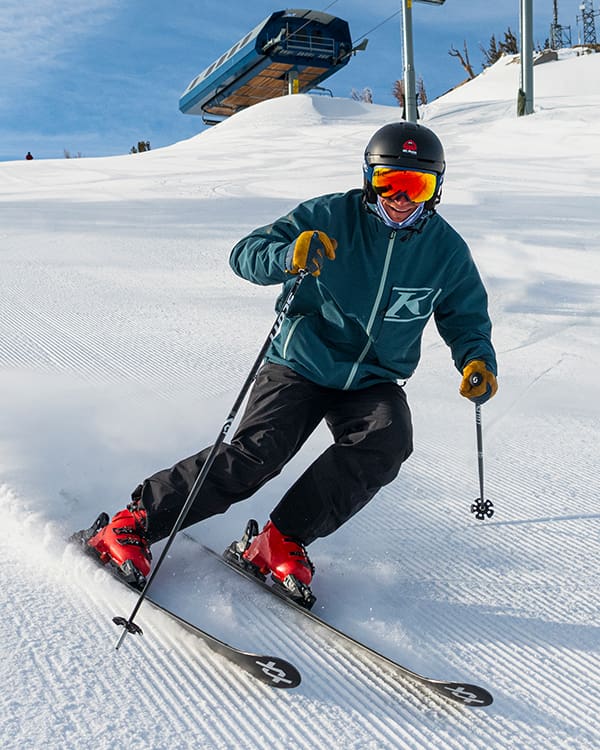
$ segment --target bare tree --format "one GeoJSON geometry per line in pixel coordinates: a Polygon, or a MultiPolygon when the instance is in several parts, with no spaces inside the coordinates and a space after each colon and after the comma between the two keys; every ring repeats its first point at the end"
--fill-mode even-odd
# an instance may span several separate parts
{"type": "Polygon", "coordinates": [[[353,100],[358,101],[369,103],[373,103],[373,93],[371,88],[367,87],[360,92],[353,88],[351,92],[351,96],[353,100]]]}
{"type": "Polygon", "coordinates": [[[496,41],[495,35],[492,35],[487,49],[481,44],[480,49],[484,57],[483,67],[486,68],[492,65],[505,54],[517,54],[519,51],[517,38],[509,27],[504,33],[504,40],[499,42],[496,41]]]}
{"type": "Polygon", "coordinates": [[[424,82],[422,77],[420,76],[417,81],[417,93],[418,103],[424,105],[428,103],[427,93],[426,92],[424,82]]]}
{"type": "MultiPolygon", "coordinates": [[[[405,119],[406,115],[406,97],[404,79],[398,79],[393,83],[392,93],[402,110],[402,118],[405,119]]],[[[416,82],[417,89],[416,96],[416,105],[422,105],[427,104],[428,100],[422,76],[416,82]]],[[[417,118],[420,116],[417,110],[417,118]]]]}
{"type": "Polygon", "coordinates": [[[463,54],[452,45],[448,53],[451,57],[456,57],[459,61],[464,70],[467,72],[469,79],[472,79],[476,77],[470,62],[467,47],[466,40],[464,40],[463,49],[463,54]]]}
{"type": "Polygon", "coordinates": [[[504,41],[499,44],[501,51],[507,54],[517,54],[519,51],[518,40],[516,36],[509,26],[507,30],[504,34],[504,41]]]}
{"type": "Polygon", "coordinates": [[[403,79],[399,79],[394,82],[392,93],[394,97],[395,97],[399,105],[404,111],[405,107],[405,88],[403,79]]]}
{"type": "Polygon", "coordinates": [[[499,58],[502,54],[499,49],[496,40],[495,35],[491,35],[487,50],[483,45],[480,44],[480,49],[484,57],[484,61],[483,66],[485,68],[490,66],[494,64],[499,58]]]}

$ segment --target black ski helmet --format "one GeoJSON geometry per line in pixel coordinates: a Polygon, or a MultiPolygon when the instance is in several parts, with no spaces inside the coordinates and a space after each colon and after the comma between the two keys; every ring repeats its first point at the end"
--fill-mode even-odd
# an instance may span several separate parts
{"type": "Polygon", "coordinates": [[[425,204],[427,208],[432,208],[439,202],[445,167],[445,158],[442,144],[434,132],[422,125],[403,121],[386,125],[375,132],[366,146],[364,156],[364,197],[367,203],[376,204],[377,198],[371,184],[372,167],[385,166],[428,171],[438,174],[436,194],[425,204]]]}

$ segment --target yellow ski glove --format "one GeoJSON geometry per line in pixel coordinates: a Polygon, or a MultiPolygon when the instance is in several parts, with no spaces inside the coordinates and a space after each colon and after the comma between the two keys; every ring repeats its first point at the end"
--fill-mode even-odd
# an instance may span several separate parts
{"type": "Polygon", "coordinates": [[[296,275],[300,269],[305,269],[314,276],[319,276],[325,259],[334,260],[337,244],[336,240],[332,239],[323,231],[306,231],[302,232],[288,250],[285,261],[285,271],[296,275]]]}
{"type": "Polygon", "coordinates": [[[460,387],[460,394],[478,405],[483,404],[496,394],[498,387],[495,375],[490,371],[482,360],[472,360],[463,368],[463,378],[460,387]]]}

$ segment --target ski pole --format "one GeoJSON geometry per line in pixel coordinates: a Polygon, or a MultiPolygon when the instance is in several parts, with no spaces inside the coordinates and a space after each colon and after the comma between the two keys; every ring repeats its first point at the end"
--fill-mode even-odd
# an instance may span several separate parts
{"type": "Polygon", "coordinates": [[[113,617],[113,622],[124,628],[114,648],[119,649],[127,633],[142,634],[142,629],[133,622],[140,607],[147,595],[148,591],[164,560],[191,507],[197,498],[205,479],[228,432],[261,365],[271,341],[277,336],[287,313],[302,281],[310,273],[305,269],[300,269],[293,285],[284,301],[273,325],[229,413],[215,441],[207,458],[194,482],[186,500],[175,522],[157,562],[147,580],[128,619],[119,616],[113,617]]]}
{"type": "MultiPolygon", "coordinates": [[[[480,493],[480,497],[475,500],[470,509],[475,515],[478,520],[485,520],[485,517],[491,518],[494,514],[493,503],[489,500],[484,500],[484,475],[483,452],[482,420],[481,413],[481,404],[475,404],[476,430],[478,462],[478,469],[480,493]]],[[[482,379],[480,373],[473,373],[470,378],[470,384],[474,386],[479,385],[482,379]]]]}

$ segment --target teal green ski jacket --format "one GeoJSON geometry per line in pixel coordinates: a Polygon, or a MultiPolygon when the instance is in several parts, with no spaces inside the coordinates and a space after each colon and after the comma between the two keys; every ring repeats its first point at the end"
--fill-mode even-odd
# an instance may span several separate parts
{"type": "Polygon", "coordinates": [[[335,261],[325,261],[319,277],[305,277],[277,336],[271,341],[266,360],[287,366],[313,382],[335,389],[359,389],[381,382],[407,380],[413,373],[420,359],[422,332],[432,315],[460,373],[469,360],[482,359],[494,374],[497,370],[487,306],[487,294],[466,243],[452,227],[435,212],[430,212],[411,227],[394,231],[363,205],[361,189],[309,199],[273,223],[257,229],[234,246],[229,261],[236,275],[260,285],[284,284],[276,306],[280,306],[295,278],[284,270],[286,255],[302,230],[321,230],[338,242],[335,261]]]}

